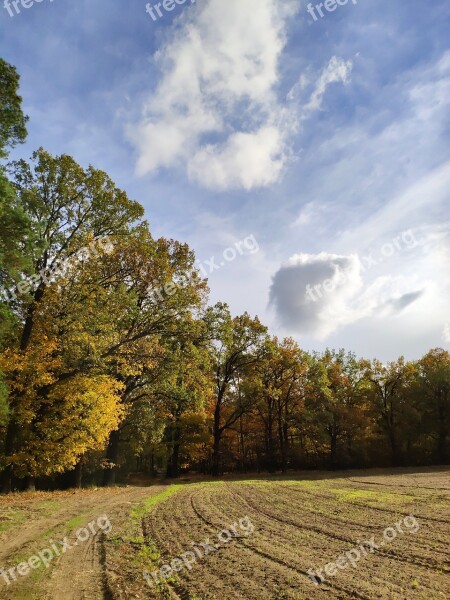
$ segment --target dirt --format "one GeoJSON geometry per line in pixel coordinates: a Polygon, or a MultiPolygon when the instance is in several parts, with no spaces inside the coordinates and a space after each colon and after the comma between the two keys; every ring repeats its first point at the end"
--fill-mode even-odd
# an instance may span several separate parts
{"type": "Polygon", "coordinates": [[[191,481],[175,486],[132,487],[47,494],[25,494],[0,498],[0,562],[8,567],[28,558],[40,549],[48,547],[49,541],[67,537],[72,547],[49,566],[6,586],[0,578],[0,597],[9,600],[36,598],[47,600],[101,600],[171,598],[191,600],[232,598],[253,600],[349,598],[406,600],[415,599],[446,599],[450,597],[450,469],[411,469],[403,471],[373,471],[331,474],[319,473],[208,482],[191,481]],[[78,542],[76,531],[106,514],[113,529],[109,532],[99,531],[82,543],[78,542]],[[324,567],[358,547],[360,556],[356,563],[327,576],[324,567]],[[164,578],[159,570],[171,562],[177,569],[164,578]],[[390,540],[384,537],[388,527],[396,535],[390,540]],[[184,554],[187,561],[172,562],[184,554]],[[312,572],[320,584],[314,583],[308,572],[312,572]]]}
{"type": "MultiPolygon", "coordinates": [[[[161,557],[153,568],[168,563],[206,538],[217,540],[218,532],[247,515],[256,528],[251,536],[233,540],[196,562],[191,571],[185,568],[160,586],[159,595],[174,593],[183,598],[240,598],[244,599],[313,598],[443,599],[450,597],[450,490],[449,471],[428,472],[388,475],[324,476],[320,479],[255,480],[190,486],[160,505],[147,521],[147,541],[160,549],[161,557]],[[317,587],[308,575],[309,570],[317,571],[361,544],[368,552],[356,564],[325,578],[317,587]],[[387,540],[382,536],[387,527],[394,527],[395,539],[387,540]],[[379,547],[372,552],[364,543],[373,537],[379,547]],[[396,523],[402,528],[402,534],[396,528],[396,523]],[[410,528],[404,526],[405,517],[410,528]]],[[[143,597],[158,597],[155,588],[143,597]]]]}
{"type": "Polygon", "coordinates": [[[0,598],[7,600],[37,599],[54,600],[89,600],[111,598],[105,573],[105,545],[107,537],[97,523],[100,516],[106,515],[113,528],[109,535],[113,536],[116,528],[121,528],[124,523],[129,527],[131,508],[157,492],[162,488],[157,486],[148,488],[126,487],[68,492],[16,494],[0,498],[0,523],[6,524],[5,515],[11,519],[11,514],[26,513],[19,526],[0,533],[0,565],[7,569],[27,560],[43,549],[51,548],[51,542],[56,542],[58,550],[63,550],[59,541],[66,538],[71,547],[52,560],[48,569],[42,566],[24,577],[18,576],[16,581],[9,577],[10,585],[0,578],[0,598]],[[77,541],[76,532],[95,520],[94,534],[88,528],[89,536],[84,542],[77,541]]]}

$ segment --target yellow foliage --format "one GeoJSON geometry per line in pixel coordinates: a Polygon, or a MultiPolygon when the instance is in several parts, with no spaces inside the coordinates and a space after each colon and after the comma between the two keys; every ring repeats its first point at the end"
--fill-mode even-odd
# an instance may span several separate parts
{"type": "Polygon", "coordinates": [[[117,429],[123,416],[120,393],[124,386],[109,376],[89,376],[79,375],[63,383],[59,383],[53,387],[49,395],[43,400],[30,425],[26,443],[14,456],[12,461],[16,466],[19,473],[35,476],[48,476],[65,471],[74,467],[81,456],[90,450],[99,450],[104,448],[111,431],[117,429]]]}

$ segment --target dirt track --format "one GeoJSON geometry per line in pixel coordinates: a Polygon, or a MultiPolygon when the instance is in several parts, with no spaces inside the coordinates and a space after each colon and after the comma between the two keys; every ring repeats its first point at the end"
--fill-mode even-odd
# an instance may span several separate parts
{"type": "Polygon", "coordinates": [[[97,525],[97,535],[92,535],[84,542],[77,542],[75,532],[106,514],[114,528],[109,535],[113,535],[116,527],[129,526],[131,507],[150,496],[159,492],[162,488],[156,486],[148,488],[118,488],[77,492],[19,494],[0,498],[0,509],[3,517],[25,513],[25,517],[19,525],[0,534],[0,565],[9,568],[51,546],[50,542],[62,540],[67,536],[70,548],[51,562],[49,570],[42,567],[26,577],[19,577],[8,586],[4,580],[0,578],[0,598],[7,600],[29,599],[62,600],[96,600],[110,597],[105,571],[105,536],[97,525]]]}

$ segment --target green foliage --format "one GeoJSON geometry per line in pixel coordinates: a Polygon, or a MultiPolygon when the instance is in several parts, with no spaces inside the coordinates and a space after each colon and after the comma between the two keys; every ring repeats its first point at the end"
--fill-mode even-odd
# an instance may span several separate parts
{"type": "MultiPolygon", "coordinates": [[[[20,272],[27,269],[30,245],[26,242],[29,231],[27,216],[18,205],[14,190],[7,176],[4,166],[0,164],[0,322],[0,349],[12,332],[16,323],[13,312],[3,296],[4,292],[10,288],[19,278],[20,272]]],[[[22,100],[18,93],[19,87],[19,76],[15,68],[0,58],[0,159],[7,157],[9,149],[24,141],[27,133],[26,128],[27,117],[22,112],[22,100]]]]}
{"type": "Polygon", "coordinates": [[[18,93],[19,88],[20,78],[15,67],[0,58],[0,158],[6,157],[6,150],[25,140],[27,132],[26,127],[27,117],[25,117],[22,111],[22,99],[18,93]]]}

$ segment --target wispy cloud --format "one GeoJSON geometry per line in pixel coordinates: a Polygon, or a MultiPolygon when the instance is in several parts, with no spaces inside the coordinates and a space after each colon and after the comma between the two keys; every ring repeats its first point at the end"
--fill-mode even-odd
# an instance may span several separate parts
{"type": "Polygon", "coordinates": [[[290,0],[282,3],[272,0],[248,0],[244,3],[237,0],[209,0],[189,14],[156,56],[163,74],[157,88],[149,93],[141,122],[128,127],[128,135],[138,151],[137,173],[142,175],[175,166],[185,170],[190,180],[210,189],[251,189],[269,186],[279,180],[289,159],[289,145],[300,116],[319,110],[327,88],[331,83],[348,81],[352,64],[334,57],[319,76],[311,95],[303,109],[278,98],[277,87],[280,81],[280,59],[285,47],[288,22],[298,9],[298,3],[290,0]]]}

